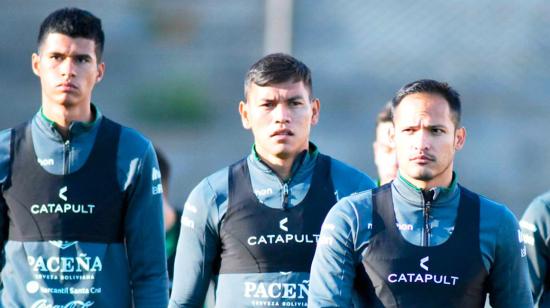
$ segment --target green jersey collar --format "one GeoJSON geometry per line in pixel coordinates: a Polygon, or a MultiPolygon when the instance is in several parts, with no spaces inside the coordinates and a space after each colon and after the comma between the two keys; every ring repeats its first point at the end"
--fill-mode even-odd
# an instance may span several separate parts
{"type": "MultiPolygon", "coordinates": [[[[457,184],[457,177],[455,172],[453,170],[453,175],[452,180],[449,186],[447,187],[436,187],[441,190],[441,193],[448,193],[454,191],[455,188],[457,184]]],[[[401,181],[402,181],[410,187],[419,192],[423,190],[417,187],[402,176],[400,172],[398,172],[398,176],[401,181]]]]}
{"type": "MultiPolygon", "coordinates": [[[[294,162],[291,170],[291,174],[295,174],[298,169],[304,164],[315,159],[319,153],[318,148],[314,143],[310,142],[309,145],[309,149],[300,153],[297,158],[294,162]]],[[[258,154],[255,148],[255,144],[253,144],[251,149],[253,157],[259,162],[260,162],[267,168],[271,170],[265,162],[261,158],[258,154]]]]}
{"type": "MultiPolygon", "coordinates": [[[[95,125],[100,117],[101,117],[101,113],[97,107],[93,104],[91,104],[91,108],[93,117],[93,120],[88,122],[75,122],[73,123],[78,123],[83,126],[86,127],[91,127],[95,125]]],[[[42,119],[46,121],[49,125],[55,127],[56,123],[45,115],[43,111],[43,107],[40,107],[39,114],[41,115],[42,119]]]]}

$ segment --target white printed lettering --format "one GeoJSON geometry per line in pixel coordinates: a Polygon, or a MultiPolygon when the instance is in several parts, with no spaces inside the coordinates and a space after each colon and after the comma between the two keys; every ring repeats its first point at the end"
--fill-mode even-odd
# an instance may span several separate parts
{"type": "Polygon", "coordinates": [[[305,280],[300,283],[284,283],[274,282],[276,283],[248,282],[244,282],[244,295],[246,298],[269,299],[307,299],[309,293],[308,289],[309,285],[309,280],[305,280]]]}
{"type": "Polygon", "coordinates": [[[184,226],[188,228],[193,229],[195,228],[195,222],[191,219],[185,216],[182,216],[182,218],[181,222],[182,226],[184,226]]]}
{"type": "Polygon", "coordinates": [[[50,257],[45,258],[42,256],[35,257],[31,256],[27,257],[29,266],[36,272],[63,273],[70,273],[95,272],[102,271],[102,265],[100,257],[94,257],[93,259],[85,254],[82,254],[76,257],[50,257]]]}
{"type": "Polygon", "coordinates": [[[38,158],[37,160],[40,165],[44,167],[45,166],[53,166],[54,164],[54,160],[50,158],[43,158],[45,159],[38,158]]]}
{"type": "Polygon", "coordinates": [[[153,186],[152,189],[152,194],[154,195],[158,195],[163,193],[163,187],[161,183],[158,184],[153,186]]]}
{"type": "Polygon", "coordinates": [[[83,302],[85,301],[76,300],[69,302],[65,304],[55,304],[49,303],[47,299],[42,299],[35,302],[31,305],[31,308],[86,308],[90,307],[95,304],[94,303],[93,301],[89,301],[83,302]]]}
{"type": "Polygon", "coordinates": [[[91,204],[86,205],[82,204],[71,204],[67,203],[63,204],[55,203],[50,203],[46,204],[35,204],[31,205],[30,209],[31,213],[35,215],[42,214],[63,214],[67,213],[82,214],[92,214],[95,207],[95,205],[91,204]]]}

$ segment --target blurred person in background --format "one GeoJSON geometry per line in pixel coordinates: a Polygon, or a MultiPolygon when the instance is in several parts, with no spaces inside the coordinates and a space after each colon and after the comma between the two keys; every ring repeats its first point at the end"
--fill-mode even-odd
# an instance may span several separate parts
{"type": "Polygon", "coordinates": [[[524,241],[526,245],[531,290],[536,307],[550,307],[550,212],[550,192],[547,192],[535,198],[527,208],[520,222],[520,226],[522,229],[524,241]]]}
{"type": "Polygon", "coordinates": [[[353,303],[357,307],[484,307],[487,292],[492,307],[529,307],[533,306],[528,284],[525,248],[516,218],[508,208],[466,189],[458,184],[457,174],[453,170],[455,153],[463,148],[466,138],[466,129],[460,125],[461,105],[458,93],[447,84],[432,80],[418,80],[402,87],[392,100],[393,128],[392,139],[396,148],[399,170],[397,177],[389,184],[342,199],[330,211],[323,225],[319,242],[312,265],[309,299],[309,307],[351,307],[353,303]]]}
{"type": "Polygon", "coordinates": [[[104,35],[100,20],[89,12],[75,8],[64,8],[51,13],[41,24],[38,39],[38,51],[32,55],[32,69],[41,81],[41,108],[31,120],[13,128],[0,132],[0,184],[2,191],[0,202],[0,225],[3,257],[1,277],[2,284],[0,306],[7,307],[165,307],[168,301],[167,278],[163,232],[160,173],[152,143],[135,130],[120,125],[106,118],[91,101],[93,88],[104,77],[105,65],[102,61],[104,35]]]}
{"type": "Polygon", "coordinates": [[[169,307],[197,307],[202,304],[210,279],[215,279],[216,307],[306,306],[307,300],[310,267],[322,221],[330,208],[339,198],[376,186],[367,175],[339,161],[320,153],[316,145],[310,142],[310,128],[319,121],[320,103],[313,95],[311,72],[305,64],[291,56],[284,54],[269,54],[253,64],[245,77],[245,99],[238,104],[243,127],[252,131],[254,142],[250,154],[243,159],[207,177],[196,186],[185,203],[175,265],[173,289],[169,307]]]}
{"type": "Polygon", "coordinates": [[[377,117],[375,133],[376,133],[375,140],[373,143],[374,159],[378,174],[378,187],[388,183],[394,179],[397,174],[398,167],[397,166],[397,159],[394,146],[390,138],[391,132],[393,128],[391,108],[391,102],[388,102],[380,112],[377,117]]]}
{"type": "Polygon", "coordinates": [[[170,203],[168,198],[169,188],[169,184],[171,173],[171,166],[166,156],[158,147],[154,147],[161,175],[162,191],[162,205],[164,221],[166,255],[167,259],[167,267],[170,284],[170,290],[173,278],[173,271],[176,249],[181,223],[180,225],[181,212],[174,208],[170,203]]]}

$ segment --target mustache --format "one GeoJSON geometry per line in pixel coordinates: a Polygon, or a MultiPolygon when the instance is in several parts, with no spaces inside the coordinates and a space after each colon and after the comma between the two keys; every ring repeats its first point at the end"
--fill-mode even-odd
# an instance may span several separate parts
{"type": "Polygon", "coordinates": [[[409,157],[409,160],[415,160],[420,159],[432,161],[436,161],[436,157],[434,155],[423,153],[425,154],[416,154],[412,156],[409,157]]]}

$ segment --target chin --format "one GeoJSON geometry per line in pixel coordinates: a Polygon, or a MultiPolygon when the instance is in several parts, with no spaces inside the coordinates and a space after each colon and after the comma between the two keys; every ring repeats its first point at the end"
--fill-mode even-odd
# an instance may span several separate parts
{"type": "Polygon", "coordinates": [[[301,151],[294,149],[284,148],[286,149],[281,149],[277,151],[275,151],[274,155],[281,159],[287,159],[295,156],[299,154],[301,151]]]}
{"type": "Polygon", "coordinates": [[[432,170],[413,170],[415,171],[411,172],[411,177],[416,180],[421,181],[427,182],[432,180],[434,177],[433,172],[430,171],[432,170]]]}
{"type": "Polygon", "coordinates": [[[58,105],[62,106],[69,107],[74,105],[73,100],[67,95],[61,95],[57,97],[56,98],[55,103],[58,105]]]}

